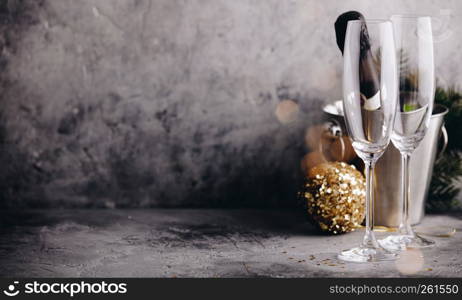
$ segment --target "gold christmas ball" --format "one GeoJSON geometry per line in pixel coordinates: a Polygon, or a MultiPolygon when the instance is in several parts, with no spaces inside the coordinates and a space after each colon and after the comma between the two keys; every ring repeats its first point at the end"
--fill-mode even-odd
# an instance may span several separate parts
{"type": "Polygon", "coordinates": [[[328,146],[328,151],[329,157],[331,161],[336,161],[351,162],[356,156],[356,154],[353,148],[350,140],[348,136],[341,136],[343,137],[338,137],[333,141],[331,145],[328,146]],[[342,139],[343,141],[344,149],[342,149],[342,139]]]}
{"type": "Polygon", "coordinates": [[[308,174],[310,169],[315,166],[320,164],[323,163],[327,162],[327,161],[323,154],[318,151],[312,151],[314,152],[307,153],[303,158],[301,161],[301,168],[304,174],[308,174]]]}
{"type": "Polygon", "coordinates": [[[360,226],[364,219],[365,215],[365,199],[366,195],[365,184],[365,178],[354,166],[341,162],[328,162],[316,166],[310,169],[307,176],[301,196],[304,201],[305,205],[310,221],[323,231],[336,234],[349,232],[360,226]]]}
{"type": "Polygon", "coordinates": [[[323,141],[320,140],[323,138],[323,133],[325,130],[323,126],[321,125],[317,125],[310,127],[306,130],[305,135],[305,143],[308,149],[315,151],[319,149],[319,143],[323,141]]]}

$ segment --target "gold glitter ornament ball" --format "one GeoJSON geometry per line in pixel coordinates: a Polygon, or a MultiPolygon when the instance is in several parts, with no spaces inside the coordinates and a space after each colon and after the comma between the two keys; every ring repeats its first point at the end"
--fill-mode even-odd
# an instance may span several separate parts
{"type": "Polygon", "coordinates": [[[354,166],[341,162],[328,162],[316,166],[310,169],[307,176],[301,196],[303,198],[310,221],[320,228],[323,231],[335,234],[344,233],[352,231],[359,226],[363,222],[365,215],[365,177],[354,166]]]}

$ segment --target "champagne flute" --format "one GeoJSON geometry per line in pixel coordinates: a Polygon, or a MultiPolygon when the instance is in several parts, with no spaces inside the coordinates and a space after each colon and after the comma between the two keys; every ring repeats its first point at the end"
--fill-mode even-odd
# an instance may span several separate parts
{"type": "Polygon", "coordinates": [[[398,233],[379,241],[382,246],[390,250],[404,250],[408,248],[420,248],[432,246],[434,242],[415,234],[410,224],[409,214],[410,198],[410,163],[411,155],[425,136],[431,117],[433,106],[435,86],[433,48],[431,16],[392,15],[391,19],[394,29],[399,68],[399,100],[391,139],[394,145],[401,153],[401,166],[402,214],[398,233]]]}
{"type": "Polygon", "coordinates": [[[398,86],[396,56],[392,23],[388,20],[367,20],[362,19],[348,21],[344,46],[343,101],[345,120],[353,148],[359,157],[364,161],[366,180],[366,231],[361,246],[342,251],[338,256],[340,260],[355,262],[370,262],[396,259],[397,255],[379,246],[373,231],[374,195],[374,166],[389,144],[396,108],[398,86]]]}

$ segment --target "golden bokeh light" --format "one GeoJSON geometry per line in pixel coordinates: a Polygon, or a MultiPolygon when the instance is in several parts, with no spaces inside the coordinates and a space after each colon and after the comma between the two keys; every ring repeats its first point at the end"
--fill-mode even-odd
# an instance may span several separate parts
{"type": "Polygon", "coordinates": [[[291,100],[282,100],[277,106],[275,112],[275,114],[280,123],[285,124],[291,123],[295,121],[297,119],[299,111],[299,106],[295,101],[291,100]]]}
{"type": "Polygon", "coordinates": [[[397,269],[401,274],[406,275],[412,275],[417,273],[423,269],[424,263],[424,257],[422,252],[418,249],[414,248],[410,248],[405,251],[400,252],[400,257],[395,261],[395,265],[397,269]]]}

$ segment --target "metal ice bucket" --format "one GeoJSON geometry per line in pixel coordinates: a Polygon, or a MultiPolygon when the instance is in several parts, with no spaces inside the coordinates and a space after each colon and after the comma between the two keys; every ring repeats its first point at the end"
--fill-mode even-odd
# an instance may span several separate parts
{"type": "MultiPolygon", "coordinates": [[[[435,160],[437,156],[438,148],[438,142],[441,136],[443,137],[443,144],[440,151],[441,154],[446,147],[448,140],[447,132],[444,126],[444,117],[447,113],[448,109],[440,105],[435,105],[428,130],[425,137],[411,156],[411,162],[410,181],[411,185],[409,211],[411,224],[416,224],[420,222],[424,216],[425,202],[427,198],[435,160]]],[[[374,224],[391,227],[396,227],[399,225],[402,207],[401,202],[401,157],[399,152],[391,143],[383,155],[378,161],[375,170],[375,189],[374,224]]],[[[337,101],[332,104],[329,104],[324,107],[324,113],[328,121],[336,123],[340,125],[342,134],[347,135],[343,114],[342,105],[342,101],[337,101]]]]}

